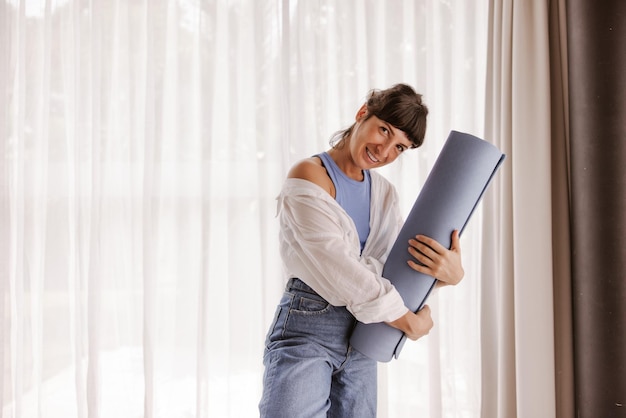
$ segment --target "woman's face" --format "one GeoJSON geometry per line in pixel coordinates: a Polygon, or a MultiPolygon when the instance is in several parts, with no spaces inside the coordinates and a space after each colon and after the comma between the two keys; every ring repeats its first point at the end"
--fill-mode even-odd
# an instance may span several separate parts
{"type": "Polygon", "coordinates": [[[362,169],[369,169],[384,166],[394,161],[403,152],[412,147],[412,143],[403,131],[397,128],[373,115],[367,118],[365,113],[357,115],[357,123],[352,133],[351,138],[349,143],[351,155],[354,163],[362,169]]]}

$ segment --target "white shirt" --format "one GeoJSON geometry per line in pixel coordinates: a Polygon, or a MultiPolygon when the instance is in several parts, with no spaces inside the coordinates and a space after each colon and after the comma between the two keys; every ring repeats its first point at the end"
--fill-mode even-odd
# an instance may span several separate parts
{"type": "Polygon", "coordinates": [[[303,179],[287,178],[278,199],[278,213],[280,224],[280,251],[287,278],[298,277],[334,306],[345,306],[359,321],[366,323],[396,320],[408,311],[400,295],[390,281],[382,277],[383,265],[403,223],[399,210],[396,190],[381,174],[371,171],[370,233],[361,255],[360,244],[355,224],[346,212],[324,189],[313,183],[303,179]]]}

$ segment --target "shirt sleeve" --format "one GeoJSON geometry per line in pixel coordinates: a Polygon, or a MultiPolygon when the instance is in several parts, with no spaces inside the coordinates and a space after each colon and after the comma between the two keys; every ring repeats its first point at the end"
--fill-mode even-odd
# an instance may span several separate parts
{"type": "Polygon", "coordinates": [[[408,311],[400,295],[390,281],[382,277],[383,261],[373,257],[361,257],[358,236],[350,218],[337,213],[334,201],[330,202],[318,196],[307,194],[284,195],[280,201],[281,245],[281,253],[288,272],[295,277],[299,277],[330,303],[336,306],[345,306],[360,321],[364,323],[391,321],[398,319],[408,311]]]}

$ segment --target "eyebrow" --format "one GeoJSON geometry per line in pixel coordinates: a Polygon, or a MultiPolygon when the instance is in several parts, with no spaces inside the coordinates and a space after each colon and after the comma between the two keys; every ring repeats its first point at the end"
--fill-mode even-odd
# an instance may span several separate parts
{"type": "Polygon", "coordinates": [[[395,127],[389,123],[385,121],[382,121],[386,126],[389,130],[391,134],[391,136],[395,136],[395,127]]]}
{"type": "MultiPolygon", "coordinates": [[[[390,132],[392,137],[396,137],[396,130],[397,128],[392,125],[388,122],[381,119],[381,122],[388,128],[390,132]]],[[[406,147],[406,149],[414,148],[414,144],[404,132],[404,138],[408,141],[409,145],[402,143],[402,145],[406,147]]]]}
{"type": "MultiPolygon", "coordinates": [[[[408,145],[405,143],[400,144],[402,145],[407,149],[413,148],[414,144],[406,134],[404,131],[402,136],[407,140],[408,144],[408,145]]],[[[391,135],[395,137],[396,133],[395,130],[398,128],[396,128],[388,122],[384,121],[391,133],[391,135]]]]}

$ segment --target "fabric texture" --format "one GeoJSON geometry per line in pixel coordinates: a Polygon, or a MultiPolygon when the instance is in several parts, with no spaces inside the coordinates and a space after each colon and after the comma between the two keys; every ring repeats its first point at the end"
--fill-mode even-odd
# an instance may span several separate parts
{"type": "Polygon", "coordinates": [[[568,88],[570,172],[572,322],[574,346],[574,363],[575,417],[626,417],[626,269],[626,25],[626,2],[619,0],[606,0],[597,4],[579,0],[567,1],[567,37],[569,68],[568,88]]]}
{"type": "Polygon", "coordinates": [[[548,7],[541,2],[519,2],[507,0],[491,0],[488,45],[488,56],[484,138],[494,144],[507,155],[507,160],[483,201],[484,224],[482,229],[481,322],[482,394],[481,417],[555,417],[554,313],[553,294],[551,176],[550,83],[548,28],[548,7]]]}

